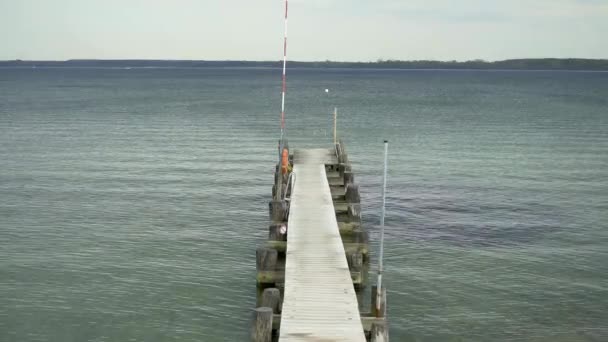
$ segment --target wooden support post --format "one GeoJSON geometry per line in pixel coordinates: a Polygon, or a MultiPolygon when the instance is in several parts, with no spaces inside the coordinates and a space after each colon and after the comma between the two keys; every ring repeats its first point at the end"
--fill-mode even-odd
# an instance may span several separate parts
{"type": "MultiPolygon", "coordinates": [[[[272,191],[273,199],[278,200],[282,199],[282,196],[284,193],[287,185],[286,185],[288,178],[288,174],[282,174],[281,171],[276,171],[274,174],[274,181],[272,191]],[[278,189],[280,188],[282,193],[278,194],[277,188],[278,189]]],[[[277,166],[277,170],[279,168],[278,164],[277,166]]]]}
{"type": "Polygon", "coordinates": [[[353,239],[353,243],[364,244],[368,244],[369,242],[369,234],[366,230],[362,229],[358,230],[354,230],[352,233],[353,239]]]}
{"type": "Polygon", "coordinates": [[[371,337],[370,341],[373,342],[388,342],[389,340],[389,335],[387,325],[382,323],[373,323],[371,327],[371,337]]]}
{"type": "Polygon", "coordinates": [[[270,224],[269,229],[269,235],[268,239],[271,241],[287,241],[287,224],[288,223],[285,222],[281,223],[276,223],[270,224]]]}
{"type": "Polygon", "coordinates": [[[348,184],[354,183],[355,182],[355,178],[353,172],[351,171],[344,171],[342,177],[345,186],[348,184]]]}
{"type": "Polygon", "coordinates": [[[361,220],[361,205],[359,204],[349,204],[347,210],[347,218],[348,222],[360,222],[361,220]]]}
{"type": "Polygon", "coordinates": [[[360,199],[359,186],[355,184],[349,183],[347,185],[346,183],[345,195],[345,199],[347,203],[354,203],[352,204],[360,203],[360,199]]]}
{"type": "Polygon", "coordinates": [[[275,271],[278,257],[278,251],[274,249],[266,248],[258,248],[256,251],[256,266],[258,271],[275,271]]]}
{"type": "Polygon", "coordinates": [[[344,147],[344,145],[341,139],[340,139],[337,144],[338,158],[339,163],[346,163],[346,162],[348,159],[346,155],[346,151],[344,147]]]}
{"type": "Polygon", "coordinates": [[[268,307],[272,309],[274,314],[278,314],[281,313],[281,306],[282,306],[280,290],[276,288],[268,288],[263,291],[261,305],[263,307],[268,307]]]}
{"type": "Polygon", "coordinates": [[[271,221],[276,222],[282,222],[287,221],[289,206],[287,202],[282,200],[274,200],[269,202],[269,213],[271,221]]]}
{"type": "Polygon", "coordinates": [[[336,156],[337,154],[338,163],[341,163],[342,159],[342,148],[341,141],[339,141],[339,142],[335,144],[336,156]]]}
{"type": "Polygon", "coordinates": [[[378,318],[382,317],[386,317],[387,312],[386,293],[386,288],[382,287],[381,293],[381,297],[380,310],[378,311],[376,306],[377,300],[377,287],[375,284],[373,287],[372,285],[371,300],[371,312],[373,317],[377,317],[378,318]]]}
{"type": "Polygon", "coordinates": [[[357,292],[366,287],[366,280],[367,276],[363,273],[364,267],[364,255],[359,251],[355,251],[357,252],[352,252],[347,254],[347,259],[353,282],[354,287],[357,292]]]}
{"type": "Polygon", "coordinates": [[[339,175],[343,180],[343,184],[345,185],[349,183],[354,183],[354,177],[352,171],[352,164],[342,163],[338,165],[339,171],[339,175]],[[348,179],[344,178],[348,177],[348,179]]]}
{"type": "Polygon", "coordinates": [[[347,253],[347,259],[350,271],[353,272],[361,272],[363,267],[363,254],[360,252],[355,252],[351,253],[347,253]]]}
{"type": "Polygon", "coordinates": [[[252,342],[271,342],[272,336],[272,330],[273,312],[272,308],[266,307],[262,307],[254,309],[253,316],[251,327],[250,336],[252,342]]]}

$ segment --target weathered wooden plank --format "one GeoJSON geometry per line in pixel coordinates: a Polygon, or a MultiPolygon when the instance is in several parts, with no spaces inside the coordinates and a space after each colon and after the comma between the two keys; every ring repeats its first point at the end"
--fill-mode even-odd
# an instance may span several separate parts
{"type": "MultiPolygon", "coordinates": [[[[382,317],[380,318],[374,317],[367,313],[361,315],[360,318],[364,331],[371,331],[372,327],[374,324],[387,326],[386,319],[382,317]]],[[[276,313],[273,317],[273,330],[277,330],[280,329],[281,321],[281,315],[276,313]]]]}
{"type": "MultiPolygon", "coordinates": [[[[343,245],[345,252],[350,253],[356,252],[360,252],[364,255],[369,255],[369,245],[367,241],[362,241],[360,242],[344,242],[343,245]]],[[[280,252],[286,252],[287,247],[288,243],[285,241],[278,241],[275,240],[271,241],[267,241],[268,248],[274,249],[280,252]]]]}
{"type": "MultiPolygon", "coordinates": [[[[279,284],[285,282],[285,272],[282,270],[278,270],[274,271],[258,271],[256,279],[259,284],[279,284]]],[[[352,284],[357,285],[363,285],[365,280],[361,268],[357,271],[351,271],[350,274],[352,284]]]]}

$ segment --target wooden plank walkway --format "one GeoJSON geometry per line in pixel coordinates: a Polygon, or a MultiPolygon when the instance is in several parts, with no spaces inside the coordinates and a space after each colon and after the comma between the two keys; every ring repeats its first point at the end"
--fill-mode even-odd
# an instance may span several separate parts
{"type": "Polygon", "coordinates": [[[338,227],[324,164],[337,164],[337,158],[333,149],[295,150],[294,157],[295,186],[292,192],[289,218],[285,278],[285,287],[281,318],[280,341],[342,341],[365,342],[365,338],[356,296],[338,227]]]}

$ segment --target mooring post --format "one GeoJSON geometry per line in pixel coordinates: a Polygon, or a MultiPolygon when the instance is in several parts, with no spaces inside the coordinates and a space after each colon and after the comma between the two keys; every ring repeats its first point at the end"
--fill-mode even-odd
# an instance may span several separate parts
{"type": "Polygon", "coordinates": [[[281,297],[280,290],[276,288],[268,288],[263,291],[261,303],[261,307],[268,307],[272,309],[274,314],[280,314],[281,310],[281,297]]]}
{"type": "Polygon", "coordinates": [[[273,309],[268,307],[258,307],[253,312],[253,321],[251,325],[251,331],[250,336],[252,342],[271,342],[272,336],[272,331],[273,309]]]}

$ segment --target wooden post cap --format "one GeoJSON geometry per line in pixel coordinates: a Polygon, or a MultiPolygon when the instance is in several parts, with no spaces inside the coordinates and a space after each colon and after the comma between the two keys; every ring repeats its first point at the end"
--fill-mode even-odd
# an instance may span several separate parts
{"type": "Polygon", "coordinates": [[[278,314],[281,312],[281,308],[282,304],[280,290],[276,288],[268,288],[263,291],[261,303],[261,307],[268,307],[272,309],[274,314],[278,314]]]}
{"type": "Polygon", "coordinates": [[[268,307],[261,307],[254,309],[253,314],[250,335],[252,342],[271,342],[272,336],[272,330],[273,310],[268,307]]]}

